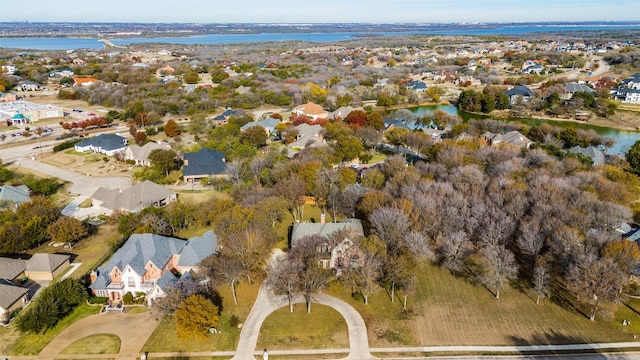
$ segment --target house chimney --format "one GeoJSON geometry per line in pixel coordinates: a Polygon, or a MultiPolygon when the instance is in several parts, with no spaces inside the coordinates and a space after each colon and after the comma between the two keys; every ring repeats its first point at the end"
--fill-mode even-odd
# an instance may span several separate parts
{"type": "Polygon", "coordinates": [[[320,223],[323,224],[325,223],[326,219],[325,220],[326,216],[325,213],[321,213],[320,218],[320,223]]]}
{"type": "Polygon", "coordinates": [[[92,284],[96,281],[97,277],[97,271],[92,271],[90,274],[90,280],[92,284]]]}

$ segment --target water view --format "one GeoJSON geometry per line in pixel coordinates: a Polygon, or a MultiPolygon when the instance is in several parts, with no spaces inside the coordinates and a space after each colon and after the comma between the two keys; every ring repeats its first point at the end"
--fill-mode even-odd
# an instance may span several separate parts
{"type": "MultiPolygon", "coordinates": [[[[626,30],[640,30],[640,24],[628,24],[579,25],[511,25],[507,24],[481,28],[470,28],[446,30],[442,29],[390,32],[338,32],[316,33],[273,33],[229,34],[211,34],[180,37],[139,37],[115,39],[110,39],[113,44],[120,46],[145,43],[160,43],[190,45],[233,44],[290,41],[304,41],[321,43],[351,40],[375,36],[429,35],[519,35],[533,33],[583,31],[626,30]]],[[[45,50],[89,49],[102,49],[105,45],[96,38],[61,38],[39,37],[5,37],[0,39],[0,48],[11,48],[45,50]]]]}
{"type": "MultiPolygon", "coordinates": [[[[598,126],[585,123],[555,120],[548,120],[525,118],[520,119],[511,119],[506,121],[519,122],[531,126],[535,126],[545,123],[562,128],[571,127],[587,130],[591,129],[603,136],[614,138],[616,142],[614,146],[608,150],[608,154],[613,154],[624,155],[633,144],[640,139],[640,133],[638,132],[621,130],[613,128],[598,126]]],[[[472,119],[483,119],[488,117],[486,116],[468,113],[458,110],[455,106],[449,105],[431,105],[409,109],[417,116],[425,116],[433,114],[437,110],[445,111],[446,113],[461,116],[465,122],[472,119]]]]}

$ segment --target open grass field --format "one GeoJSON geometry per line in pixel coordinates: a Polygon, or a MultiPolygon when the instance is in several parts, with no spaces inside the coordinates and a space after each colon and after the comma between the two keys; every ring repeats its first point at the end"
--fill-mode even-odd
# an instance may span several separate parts
{"type": "Polygon", "coordinates": [[[207,340],[201,341],[178,339],[172,318],[166,318],[162,320],[143,348],[143,351],[154,352],[211,351],[230,351],[236,349],[241,329],[236,326],[230,326],[230,320],[233,315],[237,316],[240,322],[244,322],[252,308],[259,288],[259,284],[249,284],[245,282],[241,282],[237,287],[238,305],[234,305],[230,287],[224,285],[220,287],[219,293],[223,301],[223,306],[219,322],[217,328],[220,332],[217,334],[207,334],[207,340]]]}
{"type": "MultiPolygon", "coordinates": [[[[101,307],[95,307],[84,304],[79,306],[68,316],[59,322],[54,328],[47,331],[43,334],[21,334],[11,345],[6,347],[7,351],[3,354],[28,355],[36,355],[56,336],[69,325],[76,321],[88,316],[96,314],[100,311],[101,307]]],[[[0,345],[5,342],[5,337],[0,337],[0,341],[0,345]]],[[[12,331],[18,332],[14,329],[10,329],[9,336],[12,331]]],[[[0,331],[0,336],[2,335],[0,331]]]]}
{"type": "Polygon", "coordinates": [[[61,352],[63,354],[117,354],[120,350],[120,339],[117,335],[111,334],[96,334],[88,336],[73,343],[61,352]]]}
{"type": "Polygon", "coordinates": [[[82,240],[75,245],[73,249],[68,250],[58,247],[54,247],[50,246],[46,243],[28,252],[32,254],[39,253],[62,253],[72,255],[72,262],[79,262],[83,264],[70,276],[74,278],[79,278],[86,274],[101,263],[107,259],[106,255],[110,253],[110,249],[109,244],[118,240],[120,236],[117,231],[117,225],[104,224],[98,228],[98,232],[94,235],[82,240]]]}
{"type": "Polygon", "coordinates": [[[402,310],[403,293],[398,291],[395,302],[391,303],[389,295],[384,289],[370,297],[370,304],[366,305],[351,298],[345,289],[333,289],[333,292],[355,306],[363,316],[368,326],[370,346],[377,347],[407,345],[411,346],[432,345],[514,345],[633,341],[633,335],[640,333],[640,300],[629,301],[629,307],[622,304],[613,306],[609,311],[600,311],[600,316],[593,322],[572,308],[556,303],[554,299],[542,299],[539,306],[535,304],[535,297],[525,291],[506,289],[502,291],[500,299],[496,299],[482,286],[458,277],[452,276],[449,272],[431,264],[423,264],[417,270],[418,284],[416,292],[408,297],[408,312],[402,310]],[[622,318],[632,322],[631,326],[621,326],[622,318]]]}
{"type": "Polygon", "coordinates": [[[349,348],[349,341],[346,322],[338,312],[327,306],[313,304],[311,313],[307,313],[306,304],[294,304],[294,313],[289,312],[288,306],[280,309],[269,315],[263,324],[258,341],[257,349],[264,348],[276,350],[301,349],[349,348]]]}

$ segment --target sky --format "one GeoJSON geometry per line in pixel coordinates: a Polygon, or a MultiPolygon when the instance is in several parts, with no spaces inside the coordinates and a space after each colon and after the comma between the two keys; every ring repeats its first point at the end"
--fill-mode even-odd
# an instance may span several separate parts
{"type": "Polygon", "coordinates": [[[517,22],[567,21],[640,21],[640,0],[321,0],[171,0],[19,0],[0,0],[0,21],[63,22],[130,22],[147,23],[152,22],[175,23],[349,23],[357,22],[378,23],[408,23],[517,22]]]}

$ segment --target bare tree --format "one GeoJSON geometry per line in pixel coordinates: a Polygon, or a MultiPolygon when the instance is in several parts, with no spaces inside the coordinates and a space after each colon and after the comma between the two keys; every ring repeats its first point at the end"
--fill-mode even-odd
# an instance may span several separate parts
{"type": "Polygon", "coordinates": [[[234,160],[226,164],[227,168],[226,172],[229,178],[234,185],[238,185],[242,183],[245,174],[244,161],[240,160],[234,160]]]}
{"type": "Polygon", "coordinates": [[[542,259],[539,259],[536,263],[534,268],[532,282],[533,280],[533,289],[537,296],[536,300],[536,304],[539,304],[540,298],[543,296],[547,296],[549,290],[550,272],[549,266],[549,262],[542,259]]]}
{"type": "Polygon", "coordinates": [[[377,282],[382,272],[382,261],[378,256],[365,252],[361,264],[358,266],[346,266],[345,270],[341,276],[347,284],[351,286],[351,288],[360,293],[363,297],[365,305],[368,305],[368,299],[371,294],[373,294],[378,287],[377,282]]]}
{"type": "Polygon", "coordinates": [[[217,280],[219,279],[230,286],[235,304],[237,305],[236,285],[242,275],[243,270],[241,264],[233,257],[222,253],[219,255],[213,255],[206,258],[201,262],[204,267],[207,275],[210,279],[217,280]]]}
{"type": "Polygon", "coordinates": [[[382,207],[372,212],[369,218],[372,228],[372,232],[380,237],[387,245],[387,252],[392,253],[396,252],[401,248],[403,241],[405,235],[408,231],[410,224],[408,216],[403,212],[401,210],[389,207],[382,207]]]}
{"type": "Polygon", "coordinates": [[[465,258],[473,251],[473,245],[469,240],[467,234],[461,231],[459,231],[454,233],[446,235],[439,234],[436,238],[437,250],[443,266],[455,274],[461,271],[465,265],[465,258]]]}
{"type": "Polygon", "coordinates": [[[199,283],[199,282],[191,278],[182,278],[177,281],[169,285],[165,290],[165,297],[161,298],[154,302],[153,311],[158,314],[164,316],[171,316],[179,306],[181,301],[193,294],[199,293],[200,294],[204,293],[204,288],[199,283]]]}
{"type": "Polygon", "coordinates": [[[496,300],[500,298],[500,291],[506,281],[512,280],[516,277],[518,268],[513,253],[502,245],[487,245],[480,250],[482,272],[479,276],[480,280],[489,288],[494,287],[496,300]]]}
{"type": "Polygon", "coordinates": [[[307,184],[297,176],[294,175],[284,179],[279,180],[275,187],[276,191],[287,203],[287,208],[293,216],[295,222],[303,220],[303,209],[304,201],[303,197],[306,193],[307,184]]]}
{"type": "Polygon", "coordinates": [[[295,268],[299,270],[297,275],[298,283],[297,290],[304,296],[307,306],[307,312],[311,313],[311,303],[314,295],[323,290],[328,284],[330,277],[330,272],[320,267],[319,262],[321,258],[321,254],[320,250],[326,241],[325,237],[319,236],[309,236],[301,239],[292,249],[289,256],[291,261],[295,263],[295,268]]]}
{"type": "Polygon", "coordinates": [[[269,276],[268,282],[274,294],[287,296],[290,312],[293,312],[293,305],[292,298],[298,293],[300,280],[298,277],[300,273],[300,269],[298,267],[299,263],[288,259],[283,259],[272,266],[269,276]]]}
{"type": "Polygon", "coordinates": [[[612,259],[608,258],[599,258],[595,253],[586,253],[577,257],[576,262],[569,267],[566,280],[568,289],[578,297],[584,299],[583,301],[590,303],[589,320],[595,320],[597,310],[602,301],[615,300],[626,281],[626,276],[612,259]]]}
{"type": "Polygon", "coordinates": [[[223,247],[221,253],[233,258],[241,267],[249,283],[252,283],[254,275],[259,273],[263,268],[266,258],[269,253],[270,245],[261,233],[254,229],[248,229],[230,234],[223,243],[223,247]]]}
{"type": "Polygon", "coordinates": [[[405,240],[405,244],[408,250],[415,256],[421,258],[425,258],[431,260],[435,260],[435,254],[428,239],[421,233],[416,231],[411,231],[406,235],[405,240]]]}

